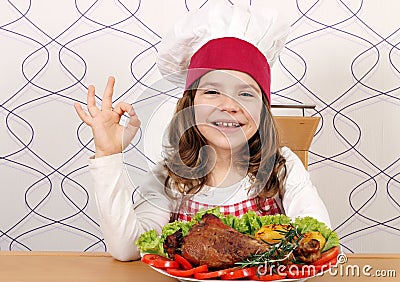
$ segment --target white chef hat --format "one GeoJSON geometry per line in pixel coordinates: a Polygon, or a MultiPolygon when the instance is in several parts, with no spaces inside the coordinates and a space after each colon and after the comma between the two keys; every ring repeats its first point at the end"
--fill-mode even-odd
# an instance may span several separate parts
{"type": "Polygon", "coordinates": [[[246,72],[256,80],[267,96],[270,103],[270,68],[276,60],[284,46],[285,41],[290,29],[290,24],[278,14],[276,10],[263,7],[231,5],[225,1],[217,1],[216,5],[209,5],[203,8],[191,11],[177,22],[172,30],[163,38],[158,50],[157,65],[162,75],[171,82],[181,88],[188,89],[195,80],[208,71],[214,69],[231,69],[246,72]]]}

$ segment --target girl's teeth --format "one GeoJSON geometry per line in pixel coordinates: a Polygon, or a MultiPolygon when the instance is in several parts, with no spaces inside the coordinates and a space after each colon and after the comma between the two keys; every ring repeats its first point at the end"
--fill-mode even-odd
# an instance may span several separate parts
{"type": "Polygon", "coordinates": [[[237,123],[227,122],[229,123],[225,122],[216,122],[215,125],[217,126],[232,127],[239,127],[239,124],[237,123]]]}

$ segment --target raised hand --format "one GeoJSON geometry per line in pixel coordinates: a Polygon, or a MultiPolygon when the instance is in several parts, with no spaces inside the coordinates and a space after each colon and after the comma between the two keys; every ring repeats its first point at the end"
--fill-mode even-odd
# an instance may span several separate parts
{"type": "Polygon", "coordinates": [[[75,110],[82,121],[92,128],[95,146],[95,158],[118,153],[121,153],[125,149],[136,134],[140,126],[140,121],[135,112],[131,104],[122,102],[117,103],[113,109],[112,104],[112,97],[114,89],[115,78],[111,76],[108,79],[107,85],[102,99],[101,110],[97,107],[95,99],[95,88],[91,84],[88,88],[87,106],[89,114],[85,112],[79,103],[74,104],[75,110]],[[129,122],[126,126],[120,125],[121,116],[126,112],[130,117],[129,122]]]}

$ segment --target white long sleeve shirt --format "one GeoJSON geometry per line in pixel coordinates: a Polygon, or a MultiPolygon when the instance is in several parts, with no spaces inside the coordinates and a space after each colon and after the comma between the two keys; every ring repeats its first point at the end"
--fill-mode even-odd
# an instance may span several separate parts
{"type": "MultiPolygon", "coordinates": [[[[162,166],[158,165],[144,177],[140,186],[134,193],[132,201],[131,189],[127,189],[131,183],[123,163],[123,154],[117,154],[89,160],[90,171],[94,184],[95,196],[99,214],[100,224],[109,253],[116,259],[124,261],[139,259],[140,254],[135,242],[142,233],[153,229],[160,233],[163,226],[169,222],[172,210],[176,210],[173,203],[164,191],[164,181],[166,177],[166,172],[162,166]]],[[[292,218],[298,217],[311,216],[325,223],[330,227],[330,220],[327,210],[316,189],[311,182],[309,174],[298,157],[288,147],[284,147],[280,150],[286,161],[287,176],[283,184],[282,196],[277,195],[275,199],[281,210],[288,216],[292,218]]],[[[220,188],[208,186],[195,196],[194,200],[205,203],[217,205],[230,205],[244,200],[248,198],[247,189],[251,183],[245,179],[229,187],[220,188]]]]}

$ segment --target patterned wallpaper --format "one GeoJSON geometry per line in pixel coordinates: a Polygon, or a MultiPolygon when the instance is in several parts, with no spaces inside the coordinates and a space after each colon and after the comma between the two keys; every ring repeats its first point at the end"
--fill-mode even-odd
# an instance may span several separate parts
{"type": "MultiPolygon", "coordinates": [[[[0,2],[0,171],[0,250],[50,250],[105,251],[106,247],[102,239],[86,161],[93,153],[93,142],[90,130],[80,122],[72,106],[77,101],[85,106],[87,85],[94,84],[97,88],[97,98],[99,103],[108,75],[116,76],[116,89],[113,102],[127,101],[133,104],[142,120],[141,130],[125,153],[126,166],[133,180],[147,171],[159,158],[162,134],[180,91],[161,79],[154,62],[161,37],[177,18],[192,9],[214,4],[212,0],[136,1],[82,0],[68,1],[21,0],[0,2]]],[[[273,69],[273,104],[316,104],[315,110],[307,110],[307,115],[320,116],[321,121],[311,148],[309,172],[331,215],[332,227],[339,233],[344,251],[352,252],[400,252],[398,241],[400,234],[399,208],[400,186],[400,135],[397,121],[400,117],[399,105],[400,69],[400,21],[396,13],[400,8],[399,1],[357,0],[252,0],[242,1],[226,0],[231,4],[269,5],[278,9],[290,19],[293,28],[284,51],[273,69]]]]}

